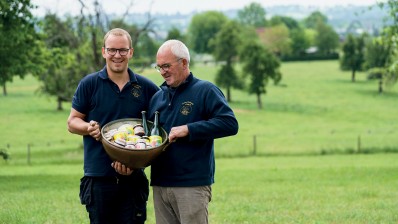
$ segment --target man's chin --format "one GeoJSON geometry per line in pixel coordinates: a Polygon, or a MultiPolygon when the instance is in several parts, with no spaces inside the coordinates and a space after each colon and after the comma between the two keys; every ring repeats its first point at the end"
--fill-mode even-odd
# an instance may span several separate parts
{"type": "Polygon", "coordinates": [[[121,73],[125,71],[125,68],[121,66],[111,66],[110,68],[112,72],[119,73],[121,73]]]}

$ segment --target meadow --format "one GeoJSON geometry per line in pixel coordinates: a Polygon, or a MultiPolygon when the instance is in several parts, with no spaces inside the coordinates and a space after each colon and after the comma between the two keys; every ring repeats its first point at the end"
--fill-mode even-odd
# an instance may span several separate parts
{"type": "MultiPolygon", "coordinates": [[[[231,106],[234,110],[240,125],[239,133],[235,136],[216,140],[216,183],[213,187],[213,198],[210,204],[210,223],[398,223],[398,193],[398,144],[396,115],[398,111],[398,88],[392,88],[381,94],[377,93],[377,81],[367,81],[365,73],[357,73],[357,82],[351,83],[351,73],[340,71],[336,61],[305,62],[283,63],[281,69],[283,80],[278,87],[269,82],[266,95],[262,96],[264,109],[257,109],[256,97],[239,90],[233,90],[231,106]]],[[[63,103],[64,111],[56,111],[56,99],[37,94],[38,83],[33,77],[29,76],[22,80],[17,78],[7,85],[8,96],[0,96],[0,151],[6,151],[10,157],[7,161],[0,158],[0,223],[88,223],[87,213],[78,198],[79,179],[82,175],[82,145],[80,136],[70,134],[67,130],[66,123],[71,103],[63,103]]],[[[198,78],[214,81],[217,65],[197,65],[191,69],[198,78]]],[[[153,68],[141,73],[159,84],[163,81],[153,68]]],[[[154,223],[152,199],[150,195],[148,206],[148,223],[154,223]]]]}

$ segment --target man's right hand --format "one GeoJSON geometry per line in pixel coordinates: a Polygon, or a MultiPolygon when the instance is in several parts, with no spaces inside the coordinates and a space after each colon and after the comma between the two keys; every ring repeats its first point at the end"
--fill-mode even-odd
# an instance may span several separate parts
{"type": "Polygon", "coordinates": [[[96,139],[98,142],[101,138],[100,127],[98,123],[98,122],[91,120],[89,123],[89,125],[87,129],[87,130],[89,134],[89,135],[96,139]]]}

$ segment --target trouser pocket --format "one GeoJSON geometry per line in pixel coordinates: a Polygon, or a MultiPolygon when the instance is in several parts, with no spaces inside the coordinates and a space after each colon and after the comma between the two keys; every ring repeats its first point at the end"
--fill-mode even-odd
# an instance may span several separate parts
{"type": "Polygon", "coordinates": [[[81,203],[81,204],[86,205],[90,205],[90,204],[92,200],[92,182],[93,182],[92,178],[85,176],[80,179],[80,191],[79,195],[81,203]]]}

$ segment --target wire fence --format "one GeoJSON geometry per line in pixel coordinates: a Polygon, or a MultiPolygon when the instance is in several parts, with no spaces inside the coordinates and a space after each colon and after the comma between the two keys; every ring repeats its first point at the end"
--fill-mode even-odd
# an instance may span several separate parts
{"type": "MultiPolygon", "coordinates": [[[[293,133],[286,133],[283,137],[276,139],[271,139],[267,136],[261,134],[243,138],[245,140],[238,139],[240,146],[228,138],[215,147],[215,154],[217,158],[230,157],[267,156],[303,155],[351,154],[390,153],[398,153],[398,142],[397,133],[393,132],[385,133],[372,133],[345,135],[332,135],[321,137],[314,135],[306,135],[291,132],[293,133]]],[[[35,162],[73,161],[77,162],[81,162],[83,158],[83,144],[81,139],[79,140],[64,140],[43,142],[25,143],[21,141],[17,142],[11,142],[0,145],[0,159],[16,163],[20,163],[31,164],[35,162]]]]}

